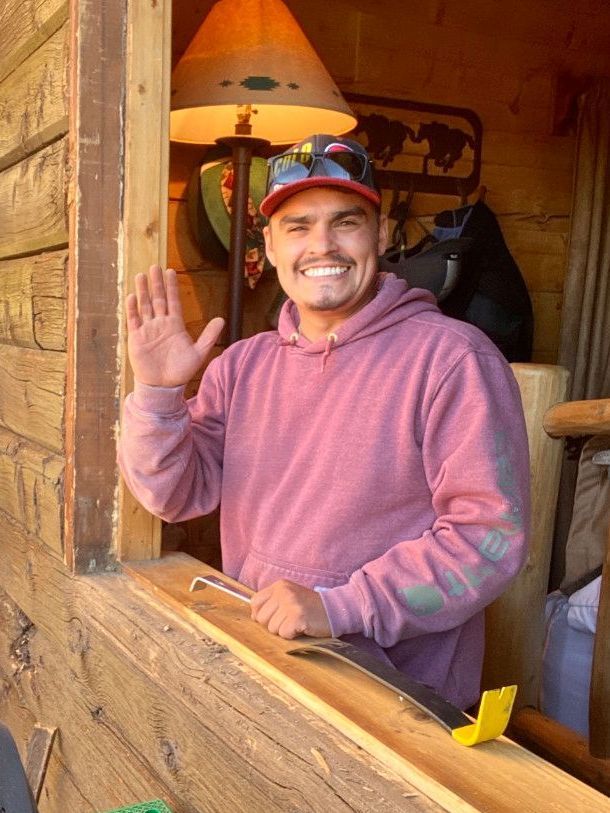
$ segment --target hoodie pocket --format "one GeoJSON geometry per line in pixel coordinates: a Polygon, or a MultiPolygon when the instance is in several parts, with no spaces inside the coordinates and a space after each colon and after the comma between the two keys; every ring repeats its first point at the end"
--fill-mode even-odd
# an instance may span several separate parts
{"type": "Polygon", "coordinates": [[[350,575],[343,573],[337,573],[286,562],[279,560],[272,560],[257,551],[251,550],[245,559],[238,578],[240,582],[257,591],[262,589],[281,579],[292,581],[311,589],[318,588],[328,589],[347,583],[350,575]]]}

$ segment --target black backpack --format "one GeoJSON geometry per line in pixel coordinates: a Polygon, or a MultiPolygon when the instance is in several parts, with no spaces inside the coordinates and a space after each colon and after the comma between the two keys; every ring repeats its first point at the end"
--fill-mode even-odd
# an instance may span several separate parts
{"type": "Polygon", "coordinates": [[[471,205],[444,211],[436,216],[434,233],[425,240],[429,245],[414,253],[413,249],[407,253],[391,251],[384,256],[386,268],[405,280],[413,287],[427,288],[437,296],[439,308],[448,316],[473,324],[489,336],[509,362],[527,362],[531,360],[533,335],[533,312],[530,298],[523,277],[505,242],[495,215],[483,201],[471,205]]]}

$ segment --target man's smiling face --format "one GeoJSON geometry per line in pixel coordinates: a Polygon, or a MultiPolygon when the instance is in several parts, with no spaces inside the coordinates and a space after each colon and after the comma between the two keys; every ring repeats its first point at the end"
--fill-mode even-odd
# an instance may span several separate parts
{"type": "Polygon", "coordinates": [[[281,286],[298,308],[302,324],[316,314],[325,316],[335,327],[365,305],[374,296],[374,282],[378,267],[378,257],[386,249],[387,223],[385,216],[378,216],[374,206],[362,196],[330,187],[307,189],[290,197],[272,214],[269,225],[264,229],[268,259],[276,268],[281,286]]]}

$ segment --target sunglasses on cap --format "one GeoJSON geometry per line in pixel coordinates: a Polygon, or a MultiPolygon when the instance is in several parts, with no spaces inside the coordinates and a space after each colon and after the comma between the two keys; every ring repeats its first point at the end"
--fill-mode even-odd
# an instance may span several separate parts
{"type": "Polygon", "coordinates": [[[372,185],[369,179],[371,163],[367,156],[353,151],[344,145],[339,143],[329,145],[323,153],[317,152],[290,152],[268,159],[268,177],[267,188],[271,193],[278,188],[311,177],[319,176],[353,181],[363,183],[367,186],[372,185]]]}

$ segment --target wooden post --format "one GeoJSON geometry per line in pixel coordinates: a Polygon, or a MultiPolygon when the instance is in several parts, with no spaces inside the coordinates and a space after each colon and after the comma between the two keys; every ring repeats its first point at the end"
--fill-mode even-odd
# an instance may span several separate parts
{"type": "MultiPolygon", "coordinates": [[[[153,3],[129,3],[127,22],[127,72],[125,138],[125,180],[124,219],[121,244],[119,286],[121,325],[124,321],[122,303],[127,293],[133,290],[135,274],[148,270],[150,264],[166,264],[169,166],[169,104],[171,57],[171,0],[163,0],[153,3]]],[[[150,559],[159,555],[161,547],[161,523],[137,503],[121,479],[119,485],[119,513],[117,533],[118,559],[150,559]]],[[[133,386],[133,378],[126,355],[126,337],[123,331],[120,347],[121,401],[133,386]]]]}
{"type": "Polygon", "coordinates": [[[591,677],[589,711],[589,749],[592,756],[601,759],[610,759],[610,637],[608,633],[610,629],[610,528],[609,526],[607,548],[602,573],[602,581],[600,593],[591,677]]]}
{"type": "Polygon", "coordinates": [[[516,708],[536,704],[541,672],[542,650],[544,638],[544,604],[547,591],[552,545],[552,538],[561,464],[562,441],[550,438],[543,429],[543,416],[550,406],[564,399],[567,393],[568,371],[559,366],[528,364],[512,364],[519,385],[525,412],[530,451],[532,523],[528,560],[523,570],[504,594],[486,610],[486,650],[483,683],[485,689],[513,683],[518,685],[516,708]]]}
{"type": "Polygon", "coordinates": [[[118,414],[117,384],[118,304],[117,280],[123,193],[124,42],[126,0],[110,0],[94,8],[84,0],[70,0],[71,45],[70,110],[70,171],[69,209],[68,326],[65,432],[66,436],[66,517],[65,556],[67,564],[78,573],[113,568],[115,557],[113,542],[117,480],[114,437],[118,414]]]}

